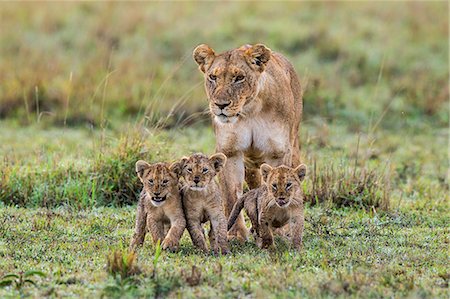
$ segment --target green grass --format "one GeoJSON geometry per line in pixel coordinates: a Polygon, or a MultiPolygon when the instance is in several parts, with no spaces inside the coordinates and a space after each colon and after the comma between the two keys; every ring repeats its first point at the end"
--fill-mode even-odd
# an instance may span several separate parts
{"type": "Polygon", "coordinates": [[[201,75],[191,57],[193,48],[200,43],[208,43],[219,52],[248,43],[264,42],[269,47],[284,54],[292,61],[306,88],[305,99],[305,120],[317,115],[329,121],[338,121],[351,124],[355,131],[365,128],[387,109],[384,125],[401,127],[406,119],[419,123],[425,120],[439,126],[446,126],[448,122],[448,19],[446,2],[386,3],[262,3],[151,3],[68,3],[55,5],[47,3],[1,3],[0,26],[6,28],[0,38],[0,55],[3,59],[0,67],[0,118],[15,118],[22,124],[41,122],[56,125],[79,126],[121,126],[120,120],[146,115],[150,124],[164,119],[164,125],[170,127],[199,120],[201,113],[192,118],[190,114],[202,112],[206,107],[201,75]]]}
{"type": "MultiPolygon", "coordinates": [[[[138,265],[143,272],[135,278],[138,290],[132,291],[141,296],[153,296],[157,294],[164,296],[193,298],[200,297],[238,297],[252,294],[257,297],[332,297],[336,296],[373,297],[397,297],[412,296],[442,298],[448,296],[448,219],[436,210],[424,213],[409,209],[396,209],[389,213],[368,213],[361,210],[348,209],[336,210],[320,206],[306,209],[306,222],[303,251],[299,254],[288,250],[286,241],[276,239],[277,250],[272,252],[258,250],[252,242],[242,245],[235,243],[231,245],[232,254],[222,257],[205,256],[195,249],[185,233],[178,253],[163,252],[157,264],[155,277],[153,277],[153,262],[154,248],[147,237],[145,245],[138,253],[138,265]],[[200,270],[201,278],[197,285],[190,286],[188,278],[194,265],[200,270]]],[[[5,273],[13,271],[33,269],[44,271],[48,276],[38,282],[38,287],[28,287],[24,290],[36,297],[51,294],[55,296],[65,296],[98,297],[111,282],[105,269],[106,257],[112,250],[127,248],[134,224],[134,208],[97,208],[85,211],[75,211],[65,208],[49,210],[43,209],[2,208],[0,214],[3,223],[0,227],[0,269],[5,273]]],[[[15,290],[0,289],[0,297],[18,295],[15,290]]]]}
{"type": "Polygon", "coordinates": [[[0,28],[7,28],[0,36],[0,244],[0,284],[4,275],[23,275],[29,271],[43,271],[47,276],[31,278],[36,283],[0,289],[0,297],[118,297],[122,296],[159,297],[275,297],[393,297],[448,298],[449,175],[448,144],[449,137],[448,2],[381,3],[243,3],[174,3],[153,2],[149,3],[0,3],[0,28]],[[125,253],[133,231],[136,196],[141,188],[134,172],[135,160],[172,161],[193,152],[213,153],[214,135],[204,112],[207,107],[201,76],[190,56],[196,44],[207,43],[219,52],[245,44],[263,42],[292,61],[305,87],[303,120],[300,135],[302,160],[309,168],[303,188],[307,199],[304,250],[299,254],[289,251],[285,240],[276,239],[277,251],[259,251],[253,243],[231,244],[232,254],[224,257],[206,256],[194,249],[185,232],[179,253],[163,253],[155,259],[155,249],[148,238],[136,261],[125,253]],[[116,275],[107,265],[109,257],[126,258],[124,275],[116,275]]]}

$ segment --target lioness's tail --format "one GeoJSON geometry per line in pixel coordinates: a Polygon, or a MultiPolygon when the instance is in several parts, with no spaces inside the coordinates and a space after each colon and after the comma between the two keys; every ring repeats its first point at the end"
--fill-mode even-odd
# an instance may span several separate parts
{"type": "Polygon", "coordinates": [[[228,228],[226,229],[230,230],[232,228],[236,221],[240,213],[244,206],[245,196],[241,196],[235,203],[231,212],[229,216],[228,223],[228,228]]]}

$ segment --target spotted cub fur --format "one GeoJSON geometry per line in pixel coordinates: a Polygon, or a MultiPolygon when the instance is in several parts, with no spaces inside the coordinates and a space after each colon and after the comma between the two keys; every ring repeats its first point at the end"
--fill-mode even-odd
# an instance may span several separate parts
{"type": "Polygon", "coordinates": [[[144,241],[147,230],[151,233],[152,238],[155,244],[159,239],[163,249],[174,251],[178,248],[179,242],[186,226],[186,222],[185,218],[178,186],[178,174],[174,170],[174,165],[170,166],[166,163],[162,163],[150,164],[141,160],[136,163],[136,171],[139,178],[143,184],[143,189],[141,193],[137,208],[135,232],[131,242],[130,249],[135,250],[137,246],[142,245],[144,241]]]}
{"type": "Polygon", "coordinates": [[[182,186],[181,190],[187,223],[187,228],[194,245],[206,252],[208,250],[203,229],[202,224],[210,221],[211,227],[209,234],[210,247],[215,254],[221,253],[225,254],[229,252],[227,240],[227,225],[223,207],[223,201],[220,189],[214,178],[222,169],[226,161],[226,155],[219,153],[208,157],[202,154],[193,154],[192,156],[183,158],[179,163],[179,172],[182,178],[182,186]]]}
{"type": "Polygon", "coordinates": [[[262,164],[260,170],[264,184],[260,187],[252,190],[241,197],[234,206],[228,221],[228,229],[230,230],[233,226],[242,209],[245,209],[252,224],[251,230],[259,247],[266,248],[273,246],[273,231],[284,226],[289,223],[292,246],[296,249],[301,249],[304,223],[303,202],[303,197],[301,183],[305,176],[306,172],[306,166],[302,164],[295,169],[285,166],[281,166],[274,168],[267,164],[262,164]]]}

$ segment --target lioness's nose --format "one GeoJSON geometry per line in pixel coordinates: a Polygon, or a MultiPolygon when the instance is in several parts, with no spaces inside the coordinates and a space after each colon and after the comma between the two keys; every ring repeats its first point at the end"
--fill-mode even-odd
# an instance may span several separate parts
{"type": "Polygon", "coordinates": [[[231,104],[230,103],[229,101],[228,103],[224,103],[220,104],[216,103],[216,105],[219,109],[223,109],[231,104]]]}

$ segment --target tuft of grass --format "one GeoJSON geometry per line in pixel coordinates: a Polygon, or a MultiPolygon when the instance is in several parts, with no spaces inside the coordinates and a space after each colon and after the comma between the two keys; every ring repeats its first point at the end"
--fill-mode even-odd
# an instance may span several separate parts
{"type": "Polygon", "coordinates": [[[120,276],[121,279],[125,279],[141,273],[140,269],[137,265],[137,254],[131,251],[129,252],[125,252],[117,250],[110,253],[107,257],[107,263],[106,267],[108,274],[115,278],[115,277],[120,276]]]}
{"type": "Polygon", "coordinates": [[[337,165],[333,162],[320,165],[314,160],[312,170],[309,174],[309,179],[310,183],[307,189],[305,197],[313,206],[320,203],[327,203],[337,208],[346,207],[354,207],[369,210],[373,208],[379,208],[383,210],[388,210],[390,205],[390,177],[383,172],[387,172],[379,168],[369,168],[366,164],[364,167],[354,168],[349,166],[349,164],[340,163],[337,165]]]}
{"type": "Polygon", "coordinates": [[[18,291],[22,294],[24,288],[28,285],[32,285],[36,287],[37,283],[34,277],[37,276],[42,277],[46,277],[46,276],[42,271],[30,270],[25,272],[11,273],[5,274],[0,280],[0,287],[5,287],[12,286],[18,291]]]}

